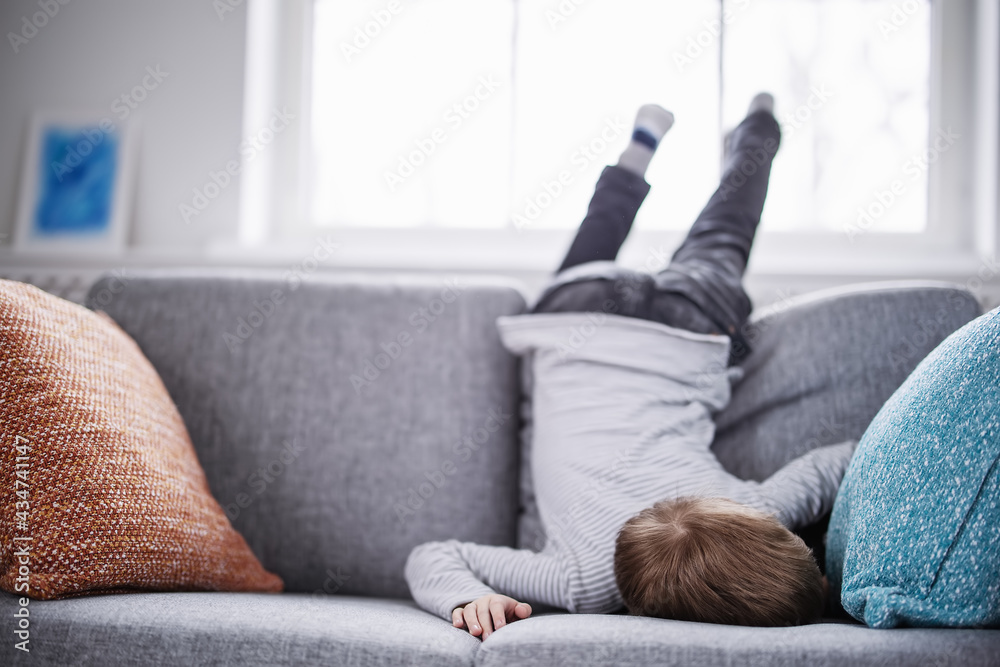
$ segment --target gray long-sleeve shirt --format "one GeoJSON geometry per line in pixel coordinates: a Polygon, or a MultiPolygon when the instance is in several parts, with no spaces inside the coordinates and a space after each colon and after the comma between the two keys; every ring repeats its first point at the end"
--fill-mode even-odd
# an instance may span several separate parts
{"type": "Polygon", "coordinates": [[[816,449],[790,463],[763,482],[741,480],[725,471],[709,448],[715,432],[711,415],[726,405],[730,397],[730,372],[727,368],[728,337],[698,334],[639,319],[594,313],[557,313],[499,318],[498,323],[504,345],[517,354],[529,354],[534,372],[534,432],[531,465],[540,517],[548,539],[541,553],[452,541],[422,544],[411,552],[404,571],[413,597],[422,608],[450,620],[452,610],[486,594],[501,593],[522,601],[539,603],[581,613],[608,613],[623,607],[613,574],[615,540],[622,525],[638,512],[658,501],[685,496],[721,496],[773,514],[789,528],[810,524],[830,509],[856,443],[850,442],[816,449]]]}

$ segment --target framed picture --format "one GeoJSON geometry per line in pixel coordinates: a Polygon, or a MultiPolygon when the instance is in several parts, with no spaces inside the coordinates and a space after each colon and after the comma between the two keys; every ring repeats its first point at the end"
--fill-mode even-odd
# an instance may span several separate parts
{"type": "Polygon", "coordinates": [[[135,166],[137,125],[132,118],[127,124],[99,114],[40,113],[33,116],[28,138],[13,247],[22,250],[43,250],[109,252],[121,251],[125,247],[135,166]]]}

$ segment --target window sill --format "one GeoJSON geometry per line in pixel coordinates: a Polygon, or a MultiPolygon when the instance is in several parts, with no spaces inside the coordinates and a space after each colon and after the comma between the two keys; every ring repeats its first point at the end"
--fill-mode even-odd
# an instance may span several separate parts
{"type": "MultiPolygon", "coordinates": [[[[39,274],[72,276],[85,281],[104,271],[173,268],[234,268],[297,270],[303,273],[406,274],[501,276],[523,283],[529,296],[542,289],[571,241],[573,230],[368,229],[342,228],[317,231],[310,237],[249,247],[226,242],[201,249],[131,247],[119,253],[62,254],[0,247],[0,274],[20,281],[39,274]]],[[[1000,301],[1000,265],[971,253],[933,244],[925,236],[874,234],[857,238],[853,244],[842,234],[794,234],[773,232],[761,234],[753,252],[747,278],[748,290],[758,306],[809,291],[864,282],[919,279],[956,283],[974,290],[988,308],[1000,301]]],[[[634,230],[618,260],[633,269],[654,272],[660,270],[681,240],[681,232],[634,230]]]]}
{"type": "MultiPolygon", "coordinates": [[[[254,246],[218,242],[203,249],[131,247],[119,252],[66,253],[0,247],[0,264],[10,268],[40,266],[78,268],[109,266],[218,266],[279,267],[330,251],[330,256],[320,262],[323,269],[521,274],[552,273],[572,239],[573,230],[545,230],[389,229],[344,228],[316,230],[313,236],[254,246]]],[[[850,242],[845,235],[832,233],[798,233],[766,232],[758,236],[748,271],[755,275],[778,276],[800,275],[853,277],[868,276],[935,278],[975,274],[981,266],[994,266],[971,251],[951,248],[918,235],[872,234],[850,242]]],[[[680,232],[634,230],[618,258],[623,265],[640,270],[656,271],[663,266],[683,237],[680,232]]]]}
{"type": "MultiPolygon", "coordinates": [[[[318,228],[310,238],[286,239],[282,244],[253,247],[223,245],[210,248],[209,257],[227,262],[243,259],[267,261],[279,256],[290,259],[309,254],[321,238],[339,244],[338,254],[329,265],[353,269],[488,273],[552,273],[572,240],[575,230],[488,230],[431,228],[409,229],[318,228]]],[[[974,273],[982,262],[972,251],[960,249],[920,234],[867,234],[850,239],[846,234],[766,232],[759,235],[750,261],[750,272],[757,275],[877,276],[896,277],[904,276],[936,278],[974,273]]],[[[619,262],[634,269],[655,271],[663,267],[684,236],[680,231],[634,230],[619,255],[619,262]]]]}

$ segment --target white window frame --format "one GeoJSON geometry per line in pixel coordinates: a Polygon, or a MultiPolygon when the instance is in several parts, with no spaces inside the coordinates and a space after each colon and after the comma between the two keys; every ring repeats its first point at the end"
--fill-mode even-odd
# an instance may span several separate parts
{"type": "MultiPolygon", "coordinates": [[[[969,274],[984,257],[994,257],[1000,249],[997,214],[998,100],[998,44],[1000,25],[996,0],[933,0],[932,18],[930,136],[940,128],[966,128],[962,138],[928,170],[928,225],[925,234],[867,233],[855,244],[842,232],[761,232],[751,260],[751,273],[772,275],[898,277],[960,276],[969,274]]],[[[344,249],[338,266],[355,269],[461,271],[518,274],[548,273],[558,263],[575,230],[460,229],[452,228],[383,229],[350,225],[320,230],[308,225],[305,206],[308,123],[312,0],[248,0],[247,74],[244,121],[247,136],[263,126],[275,107],[290,109],[298,119],[272,147],[246,168],[242,183],[238,248],[257,254],[284,247],[289,253],[312,242],[319,233],[331,233],[344,249]]],[[[653,249],[673,249],[681,240],[682,232],[634,229],[619,258],[625,265],[645,265],[653,249]]]]}

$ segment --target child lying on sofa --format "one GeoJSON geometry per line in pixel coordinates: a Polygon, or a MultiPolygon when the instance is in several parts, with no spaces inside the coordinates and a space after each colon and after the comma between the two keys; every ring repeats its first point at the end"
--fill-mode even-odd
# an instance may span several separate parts
{"type": "Polygon", "coordinates": [[[709,448],[715,432],[711,416],[730,401],[730,382],[749,347],[740,332],[752,308],[741,282],[764,204],[772,160],[781,140],[770,94],[761,94],[753,99],[747,117],[727,138],[722,181],[666,269],[653,276],[623,269],[613,263],[650,188],[643,176],[659,142],[673,124],[673,115],[654,104],[640,108],[631,142],[616,165],[607,167],[599,180],[587,214],[555,278],[529,314],[498,320],[503,344],[532,364],[534,428],[531,463],[539,512],[548,539],[542,552],[447,541],[419,545],[409,556],[404,573],[419,606],[484,639],[509,622],[530,616],[533,602],[581,613],[612,613],[625,607],[631,614],[716,623],[775,626],[808,623],[821,617],[827,585],[804,542],[788,529],[810,524],[830,509],[856,442],[815,449],[790,463],[763,482],[741,480],[725,472],[709,448]],[[601,501],[590,505],[580,497],[597,490],[601,501]]]}

